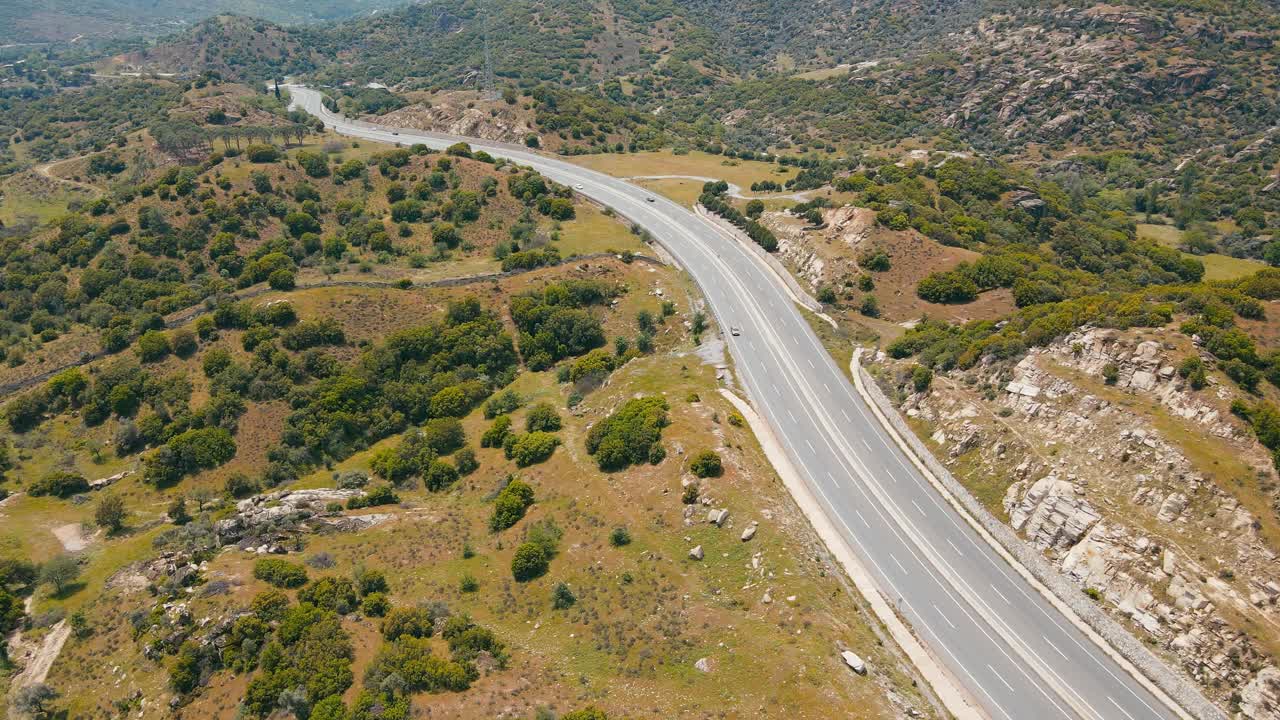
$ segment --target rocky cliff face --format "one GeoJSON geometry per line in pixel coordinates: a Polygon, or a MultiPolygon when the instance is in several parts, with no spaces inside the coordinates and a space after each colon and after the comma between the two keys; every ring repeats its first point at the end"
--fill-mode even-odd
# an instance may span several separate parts
{"type": "Polygon", "coordinates": [[[476,102],[474,92],[444,93],[430,102],[413,104],[371,120],[397,126],[421,129],[503,142],[522,143],[530,133],[538,134],[532,126],[532,119],[517,109],[500,102],[476,102]]]}
{"type": "Polygon", "coordinates": [[[990,507],[1085,591],[1187,671],[1209,694],[1245,718],[1280,718],[1280,673],[1274,668],[1280,627],[1280,583],[1274,537],[1277,504],[1269,455],[1227,409],[1233,394],[1224,381],[1194,392],[1173,368],[1193,347],[1170,342],[1171,336],[1085,328],[1008,366],[994,364],[936,379],[929,393],[908,395],[901,408],[925,430],[938,457],[990,507]],[[1114,385],[1106,385],[1101,370],[1109,365],[1117,369],[1114,385]]]}

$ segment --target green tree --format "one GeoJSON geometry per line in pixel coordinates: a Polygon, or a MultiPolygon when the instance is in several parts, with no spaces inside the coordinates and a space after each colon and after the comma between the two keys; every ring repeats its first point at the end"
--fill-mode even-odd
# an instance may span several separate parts
{"type": "Polygon", "coordinates": [[[527,542],[518,546],[513,557],[511,567],[514,579],[520,582],[526,582],[540,577],[546,573],[549,568],[550,559],[546,550],[543,545],[533,542],[527,542]]]}
{"type": "Polygon", "coordinates": [[[913,388],[916,393],[923,393],[928,391],[931,385],[933,378],[933,372],[929,368],[922,365],[916,365],[913,369],[911,375],[911,380],[913,388]]]}
{"type": "Polygon", "coordinates": [[[62,596],[79,577],[81,571],[78,559],[69,555],[60,555],[54,557],[41,566],[39,576],[40,582],[52,586],[56,595],[62,596]]]}
{"type": "Polygon", "coordinates": [[[299,164],[304,170],[308,176],[315,178],[321,178],[326,177],[330,174],[327,156],[323,152],[302,151],[297,153],[296,158],[299,164]]]}
{"type": "Polygon", "coordinates": [[[97,503],[94,514],[95,524],[112,534],[117,533],[124,528],[129,514],[123,498],[115,494],[105,496],[97,503]]]}
{"type": "Polygon", "coordinates": [[[156,362],[165,358],[171,353],[171,347],[168,337],[162,332],[155,330],[151,330],[142,334],[137,340],[137,353],[141,361],[147,363],[156,362]]]}
{"type": "Polygon", "coordinates": [[[489,524],[492,531],[499,532],[513,526],[523,518],[528,507],[534,503],[534,492],[531,486],[521,480],[513,479],[500,491],[495,499],[494,505],[489,524]]]}

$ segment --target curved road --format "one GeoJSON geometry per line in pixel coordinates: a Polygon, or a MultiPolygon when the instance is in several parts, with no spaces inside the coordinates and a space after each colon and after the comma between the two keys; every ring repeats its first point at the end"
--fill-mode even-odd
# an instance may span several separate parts
{"type": "Polygon", "coordinates": [[[621,180],[509,144],[370,124],[329,113],[316,90],[291,85],[292,106],[304,109],[341,134],[392,143],[423,143],[439,149],[463,140],[476,149],[523,164],[610,207],[646,229],[670,251],[699,284],[722,328],[740,326],[742,335],[726,337],[748,394],[828,513],[887,595],[933,654],[967,690],[986,716],[1002,720],[1081,718],[1088,720],[1147,720],[1182,717],[1135,680],[1009,566],[940,496],[887,434],[816,337],[777,278],[751,252],[684,207],[621,180]]]}

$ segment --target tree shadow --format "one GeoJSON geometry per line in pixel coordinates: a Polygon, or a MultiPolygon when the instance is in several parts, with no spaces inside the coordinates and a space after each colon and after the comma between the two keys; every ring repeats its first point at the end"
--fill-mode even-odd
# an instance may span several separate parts
{"type": "Polygon", "coordinates": [[[64,600],[77,593],[83,590],[87,587],[87,582],[77,580],[64,585],[61,590],[56,590],[48,595],[49,597],[56,600],[64,600]]]}

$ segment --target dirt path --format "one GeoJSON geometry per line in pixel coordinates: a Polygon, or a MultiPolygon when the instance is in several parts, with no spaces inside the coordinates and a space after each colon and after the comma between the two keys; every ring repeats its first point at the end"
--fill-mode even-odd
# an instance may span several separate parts
{"type": "Polygon", "coordinates": [[[35,172],[43,177],[52,181],[67,185],[74,188],[92,193],[96,195],[102,192],[100,188],[86,183],[62,177],[52,173],[52,169],[57,166],[78,158],[73,158],[63,160],[53,161],[37,165],[32,168],[35,172]]]}
{"type": "MultiPolygon", "coordinates": [[[[71,633],[71,628],[65,619],[51,627],[39,647],[34,647],[24,641],[20,630],[14,632],[9,640],[10,658],[22,666],[22,671],[14,677],[9,689],[11,699],[21,688],[43,683],[71,633]]],[[[10,706],[8,712],[8,717],[12,720],[20,720],[21,716],[10,706]]],[[[30,612],[30,598],[28,598],[27,611],[30,612]]]]}

